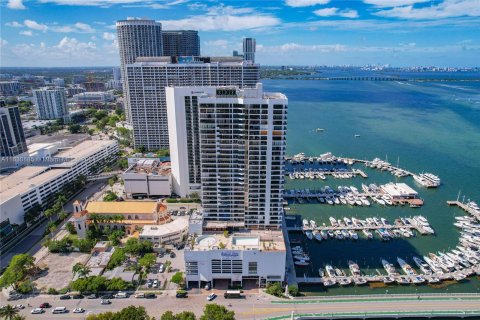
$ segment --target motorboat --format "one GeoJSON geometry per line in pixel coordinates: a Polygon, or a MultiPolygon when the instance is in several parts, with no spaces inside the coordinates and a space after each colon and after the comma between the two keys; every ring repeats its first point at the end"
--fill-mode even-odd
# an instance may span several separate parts
{"type": "Polygon", "coordinates": [[[430,276],[428,279],[429,284],[436,284],[441,282],[440,278],[436,276],[430,276]]]}
{"type": "Polygon", "coordinates": [[[363,229],[362,232],[368,239],[373,239],[373,233],[367,229],[363,229]]]}
{"type": "Polygon", "coordinates": [[[432,274],[432,271],[429,265],[425,262],[419,258],[414,256],[413,259],[415,263],[418,267],[424,274],[428,275],[432,274]]]}
{"type": "Polygon", "coordinates": [[[350,236],[350,238],[354,240],[358,240],[358,234],[353,230],[349,230],[348,232],[350,236]]]}
{"type": "Polygon", "coordinates": [[[325,267],[326,273],[329,277],[335,277],[336,275],[335,276],[335,271],[333,267],[332,266],[327,264],[325,267]]]}
{"type": "Polygon", "coordinates": [[[361,271],[360,268],[357,263],[354,262],[350,260],[351,261],[348,261],[349,268],[352,275],[353,276],[359,276],[361,275],[361,271]]]}
{"type": "Polygon", "coordinates": [[[367,282],[366,278],[362,277],[354,277],[353,280],[355,285],[359,286],[367,284],[367,282]]]}
{"type": "Polygon", "coordinates": [[[426,281],[425,278],[421,277],[423,276],[418,275],[412,278],[412,283],[415,284],[421,284],[425,282],[426,281]]]}
{"type": "Polygon", "coordinates": [[[337,220],[335,218],[331,217],[329,219],[331,224],[333,227],[337,227],[338,225],[337,220]]]}
{"type": "Polygon", "coordinates": [[[314,232],[313,230],[313,234],[315,239],[316,240],[320,242],[322,241],[322,236],[320,232],[316,230],[314,232]]]}
{"type": "Polygon", "coordinates": [[[297,266],[302,266],[302,267],[310,265],[309,264],[309,262],[304,260],[297,260],[293,263],[297,266]]]}
{"type": "Polygon", "coordinates": [[[322,230],[320,232],[321,237],[325,240],[328,239],[329,236],[327,232],[328,231],[322,230]]]}
{"type": "Polygon", "coordinates": [[[337,282],[336,279],[332,278],[327,278],[329,279],[324,279],[323,281],[323,285],[326,287],[331,287],[335,285],[336,285],[337,282]]]}
{"type": "Polygon", "coordinates": [[[309,260],[310,262],[310,257],[306,254],[298,254],[293,256],[295,260],[299,260],[299,261],[303,260],[308,262],[309,260]]]}
{"type": "Polygon", "coordinates": [[[402,285],[406,285],[410,284],[410,280],[406,277],[405,276],[402,276],[395,278],[395,280],[398,284],[402,285]]]}
{"type": "Polygon", "coordinates": [[[415,270],[408,264],[402,259],[398,257],[397,256],[397,260],[400,266],[405,273],[407,275],[412,276],[417,274],[415,270]]]}
{"type": "Polygon", "coordinates": [[[383,277],[383,283],[386,284],[390,284],[395,282],[395,278],[391,276],[387,276],[383,277]]]}
{"type": "Polygon", "coordinates": [[[348,277],[340,277],[342,278],[337,278],[338,282],[340,286],[347,286],[351,284],[352,282],[352,280],[348,277]]]}
{"type": "Polygon", "coordinates": [[[308,230],[306,231],[305,232],[306,237],[310,240],[313,240],[313,233],[311,231],[308,230]]]}
{"type": "Polygon", "coordinates": [[[397,275],[398,273],[396,271],[395,267],[386,260],[384,259],[381,260],[382,264],[382,265],[386,271],[388,275],[397,275]]]}

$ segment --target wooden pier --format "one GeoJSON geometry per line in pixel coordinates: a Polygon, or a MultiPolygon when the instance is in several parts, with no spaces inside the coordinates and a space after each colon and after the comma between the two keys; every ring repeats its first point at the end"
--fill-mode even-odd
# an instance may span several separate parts
{"type": "Polygon", "coordinates": [[[455,201],[447,201],[447,204],[450,206],[457,206],[459,207],[468,213],[473,216],[478,220],[480,220],[480,213],[479,213],[475,210],[469,207],[465,204],[457,200],[455,201]]]}
{"type": "MultiPolygon", "coordinates": [[[[425,235],[431,234],[424,230],[421,225],[400,225],[394,224],[396,225],[369,226],[336,226],[338,227],[330,226],[318,226],[315,230],[319,231],[323,231],[350,230],[358,231],[369,230],[377,230],[382,229],[391,230],[403,228],[410,230],[413,229],[417,230],[420,234],[425,235]]],[[[287,227],[287,231],[299,231],[303,232],[308,231],[313,231],[314,229],[309,227],[308,228],[301,226],[294,226],[292,227],[287,227]]]]}
{"type": "MultiPolygon", "coordinates": [[[[438,277],[441,281],[448,280],[453,280],[457,276],[462,274],[467,276],[480,275],[480,266],[475,266],[473,267],[464,269],[460,271],[456,271],[445,273],[441,273],[430,275],[421,274],[411,275],[398,274],[397,275],[389,275],[395,279],[397,279],[401,277],[408,280],[412,285],[414,279],[419,276],[423,277],[426,281],[425,280],[425,284],[434,277],[438,277]]],[[[347,286],[354,286],[354,279],[363,278],[370,283],[379,282],[383,282],[386,275],[365,275],[363,276],[347,276],[325,277],[296,277],[296,282],[300,284],[322,284],[329,280],[345,279],[349,279],[353,282],[347,286]]],[[[338,286],[338,282],[336,285],[338,286]]]]}

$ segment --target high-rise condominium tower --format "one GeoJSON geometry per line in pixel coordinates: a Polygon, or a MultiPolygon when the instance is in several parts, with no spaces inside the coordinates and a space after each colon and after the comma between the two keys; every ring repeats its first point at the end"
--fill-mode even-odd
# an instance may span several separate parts
{"type": "Polygon", "coordinates": [[[286,134],[287,98],[284,94],[263,92],[262,85],[258,84],[256,88],[241,89],[235,86],[219,87],[167,87],[166,91],[170,138],[170,149],[174,191],[183,197],[193,192],[201,193],[205,221],[225,222],[227,227],[257,229],[274,229],[280,227],[283,213],[284,163],[286,134]]]}
{"type": "Polygon", "coordinates": [[[37,118],[42,120],[55,119],[63,119],[65,120],[68,116],[67,101],[65,92],[65,88],[46,88],[48,87],[32,91],[37,114],[37,118]]]}
{"type": "Polygon", "coordinates": [[[155,150],[169,147],[168,125],[165,95],[165,87],[172,86],[217,86],[232,85],[242,87],[254,87],[259,80],[259,66],[248,61],[244,61],[240,58],[228,57],[209,58],[205,57],[180,57],[176,58],[166,57],[159,57],[155,58],[138,58],[137,62],[126,66],[126,84],[129,95],[130,115],[133,128],[135,148],[142,146],[149,150],[155,150]]]}
{"type": "Polygon", "coordinates": [[[116,22],[117,34],[120,57],[120,67],[123,83],[124,83],[125,109],[127,121],[131,122],[128,94],[125,84],[125,68],[127,64],[134,63],[137,57],[149,57],[162,56],[163,53],[161,28],[161,24],[153,20],[128,18],[127,20],[121,20],[116,22]]]}
{"type": "Polygon", "coordinates": [[[200,40],[198,35],[198,31],[190,30],[162,30],[163,54],[165,56],[200,56],[200,40]]]}
{"type": "Polygon", "coordinates": [[[243,56],[244,60],[255,62],[256,42],[257,41],[253,38],[243,38],[243,56]]]}
{"type": "Polygon", "coordinates": [[[1,137],[0,144],[0,156],[5,157],[12,157],[27,151],[27,146],[25,137],[20,117],[20,113],[18,107],[7,107],[9,108],[0,107],[0,133],[1,137]]]}

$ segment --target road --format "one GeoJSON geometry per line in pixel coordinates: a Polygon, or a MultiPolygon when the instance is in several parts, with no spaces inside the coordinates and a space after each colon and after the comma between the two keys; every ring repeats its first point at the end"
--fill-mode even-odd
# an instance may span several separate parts
{"type": "MultiPolygon", "coordinates": [[[[365,312],[380,311],[440,311],[459,310],[463,311],[480,310],[480,296],[433,297],[424,296],[419,299],[414,295],[408,296],[381,298],[373,298],[369,297],[348,299],[344,298],[338,298],[311,300],[302,300],[298,301],[273,299],[264,293],[247,295],[244,299],[234,299],[226,300],[220,295],[213,302],[223,305],[234,310],[238,320],[264,319],[277,316],[289,315],[294,310],[296,314],[309,313],[365,312]],[[231,308],[227,305],[231,303],[231,308]]],[[[144,306],[149,314],[158,318],[167,310],[171,310],[176,313],[186,310],[192,311],[200,315],[204,306],[207,302],[206,297],[207,293],[192,295],[185,299],[178,299],[172,295],[161,295],[154,299],[137,299],[133,298],[112,300],[112,305],[101,305],[99,299],[65,300],[59,300],[58,296],[43,296],[20,300],[10,303],[15,304],[21,303],[25,305],[29,304],[33,306],[26,308],[20,312],[29,319],[45,319],[49,318],[66,319],[84,319],[88,314],[119,310],[130,305],[144,306]],[[54,307],[65,306],[71,312],[61,315],[52,315],[50,308],[42,315],[31,315],[30,310],[44,302],[50,302],[54,307]],[[88,311],[84,314],[73,314],[72,310],[77,307],[82,307],[88,311]]]]}
{"type": "MultiPolygon", "coordinates": [[[[47,220],[34,230],[27,236],[19,242],[7,252],[0,257],[0,270],[7,266],[13,256],[20,253],[29,253],[33,255],[41,248],[42,244],[43,233],[49,221],[47,220]]],[[[105,185],[105,181],[96,181],[88,184],[84,190],[73,199],[67,203],[64,207],[67,212],[73,212],[73,205],[74,200],[79,199],[83,201],[87,198],[89,198],[99,192],[101,187],[105,185]]],[[[57,230],[59,231],[63,225],[63,223],[57,230]]]]}

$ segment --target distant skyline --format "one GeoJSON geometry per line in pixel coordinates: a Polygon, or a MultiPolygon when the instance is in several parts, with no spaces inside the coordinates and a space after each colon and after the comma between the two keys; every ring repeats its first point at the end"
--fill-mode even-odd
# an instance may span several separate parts
{"type": "Polygon", "coordinates": [[[62,67],[119,65],[118,45],[116,40],[115,21],[129,17],[145,17],[162,22],[163,29],[193,29],[199,31],[202,55],[220,56],[231,55],[233,50],[242,51],[242,37],[254,37],[257,41],[256,61],[263,65],[346,65],[389,64],[393,66],[448,66],[452,67],[479,66],[480,46],[480,0],[358,0],[354,1],[324,0],[232,1],[149,0],[1,0],[0,67],[62,67]]]}

